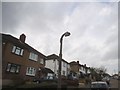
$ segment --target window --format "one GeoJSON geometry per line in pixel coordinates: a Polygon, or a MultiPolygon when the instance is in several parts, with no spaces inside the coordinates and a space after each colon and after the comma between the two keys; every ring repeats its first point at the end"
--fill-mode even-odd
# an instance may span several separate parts
{"type": "Polygon", "coordinates": [[[81,70],[83,70],[83,67],[81,67],[81,70]]]}
{"type": "Polygon", "coordinates": [[[59,65],[59,60],[57,60],[57,64],[59,65]]]}
{"type": "Polygon", "coordinates": [[[3,42],[2,44],[5,45],[7,43],[3,42]]]}
{"type": "Polygon", "coordinates": [[[65,71],[63,71],[63,75],[65,76],[65,71]]]}
{"type": "Polygon", "coordinates": [[[44,64],[44,59],[42,58],[40,58],[40,63],[43,64],[44,64]]]}
{"type": "Polygon", "coordinates": [[[34,53],[30,52],[29,59],[36,61],[38,60],[38,55],[34,53]]]}
{"type": "Polygon", "coordinates": [[[12,64],[13,63],[8,63],[7,66],[6,72],[7,70],[7,72],[18,73],[20,72],[20,65],[12,64]]]}
{"type": "Polygon", "coordinates": [[[71,65],[67,64],[67,67],[70,68],[70,66],[71,65]]]}
{"type": "Polygon", "coordinates": [[[85,68],[83,66],[83,71],[85,71],[85,68]]]}
{"type": "Polygon", "coordinates": [[[19,47],[15,46],[13,46],[12,51],[12,53],[14,53],[18,55],[22,55],[21,56],[23,55],[23,51],[25,51],[19,47]]]}
{"type": "Polygon", "coordinates": [[[27,67],[26,74],[26,75],[35,76],[36,70],[35,68],[31,67],[27,67]]]}
{"type": "Polygon", "coordinates": [[[64,68],[66,63],[64,62],[63,62],[63,66],[64,68]]]}
{"type": "Polygon", "coordinates": [[[57,70],[57,74],[59,74],[59,70],[57,70]]]}

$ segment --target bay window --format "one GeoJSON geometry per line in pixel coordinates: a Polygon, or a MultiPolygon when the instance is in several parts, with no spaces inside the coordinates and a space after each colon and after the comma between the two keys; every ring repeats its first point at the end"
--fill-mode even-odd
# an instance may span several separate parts
{"type": "Polygon", "coordinates": [[[27,75],[31,76],[35,76],[36,73],[36,69],[32,67],[27,67],[26,74],[27,75]]]}

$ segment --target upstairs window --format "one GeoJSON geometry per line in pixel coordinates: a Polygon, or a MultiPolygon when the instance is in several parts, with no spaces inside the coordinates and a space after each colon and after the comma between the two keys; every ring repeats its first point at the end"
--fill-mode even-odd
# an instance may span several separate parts
{"type": "Polygon", "coordinates": [[[44,64],[44,59],[42,58],[40,58],[40,63],[43,64],[44,64]]]}
{"type": "Polygon", "coordinates": [[[20,65],[12,64],[13,63],[9,63],[8,62],[6,71],[8,72],[15,73],[19,73],[20,71],[20,65]]]}
{"type": "Polygon", "coordinates": [[[81,70],[83,70],[83,67],[81,67],[81,70]]]}
{"type": "Polygon", "coordinates": [[[35,76],[36,73],[36,69],[32,67],[27,67],[26,74],[27,75],[31,76],[35,76]]]}
{"type": "Polygon", "coordinates": [[[67,68],[70,68],[70,66],[71,65],[67,64],[67,68]]]}
{"type": "Polygon", "coordinates": [[[63,63],[63,67],[65,67],[66,63],[64,61],[63,63]]]}
{"type": "Polygon", "coordinates": [[[25,51],[21,48],[16,46],[13,46],[12,51],[12,53],[14,53],[18,55],[22,55],[21,56],[23,55],[23,51],[25,51]]]}
{"type": "Polygon", "coordinates": [[[63,71],[63,75],[65,76],[65,71],[63,71]]]}
{"type": "Polygon", "coordinates": [[[59,65],[59,60],[57,60],[57,65],[59,65]]]}
{"type": "Polygon", "coordinates": [[[57,76],[59,74],[59,70],[57,70],[57,76]]]}
{"type": "Polygon", "coordinates": [[[38,55],[34,53],[30,52],[29,59],[31,60],[38,61],[38,55]]]}

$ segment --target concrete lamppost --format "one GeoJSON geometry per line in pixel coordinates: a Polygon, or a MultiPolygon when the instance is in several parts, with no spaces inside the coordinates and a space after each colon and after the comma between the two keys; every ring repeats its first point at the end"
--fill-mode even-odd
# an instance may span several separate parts
{"type": "Polygon", "coordinates": [[[62,45],[63,37],[66,36],[64,37],[70,36],[70,33],[68,32],[66,32],[61,36],[60,41],[60,49],[59,58],[59,62],[58,75],[58,89],[61,89],[61,67],[62,55],[62,45]]]}

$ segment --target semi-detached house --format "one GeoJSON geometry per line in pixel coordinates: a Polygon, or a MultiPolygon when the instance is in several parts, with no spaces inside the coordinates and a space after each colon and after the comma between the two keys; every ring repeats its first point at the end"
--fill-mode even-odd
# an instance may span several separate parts
{"type": "MultiPolygon", "coordinates": [[[[53,71],[57,78],[58,76],[59,58],[59,56],[55,54],[52,54],[48,56],[46,56],[41,53],[26,43],[25,44],[26,36],[23,34],[21,34],[19,38],[13,37],[12,35],[6,34],[0,34],[2,37],[2,85],[6,85],[11,83],[12,82],[16,83],[20,83],[24,81],[33,81],[33,79],[40,79],[42,77],[46,76],[47,74],[51,75],[50,73],[52,72],[53,74],[53,71]]],[[[71,71],[76,72],[78,77],[79,73],[80,75],[80,72],[85,73],[86,70],[83,65],[80,65],[79,62],[73,62],[69,63],[63,59],[62,58],[61,69],[61,74],[62,76],[66,76],[71,75],[71,71]]]]}
{"type": "Polygon", "coordinates": [[[2,37],[2,84],[5,85],[10,83],[11,82],[18,82],[16,83],[28,80],[31,81],[35,78],[40,78],[42,75],[41,68],[44,68],[45,64],[45,62],[46,56],[41,53],[26,43],[25,42],[26,36],[24,34],[20,35],[19,39],[16,38],[11,35],[5,34],[0,34],[2,37]]]}
{"type": "MultiPolygon", "coordinates": [[[[57,77],[58,77],[58,73],[59,63],[59,56],[55,54],[50,54],[52,55],[47,56],[47,58],[45,62],[46,62],[45,65],[45,67],[49,68],[53,71],[56,76],[57,77]]],[[[63,59],[62,58],[61,65],[61,75],[67,77],[68,75],[69,73],[70,75],[70,64],[66,61],[63,59]]]]}
{"type": "Polygon", "coordinates": [[[73,75],[77,77],[77,78],[80,77],[78,78],[83,78],[83,76],[90,75],[90,67],[87,67],[86,64],[82,65],[78,62],[80,61],[74,62],[76,61],[71,61],[73,62],[70,62],[71,71],[76,73],[73,75]]]}

